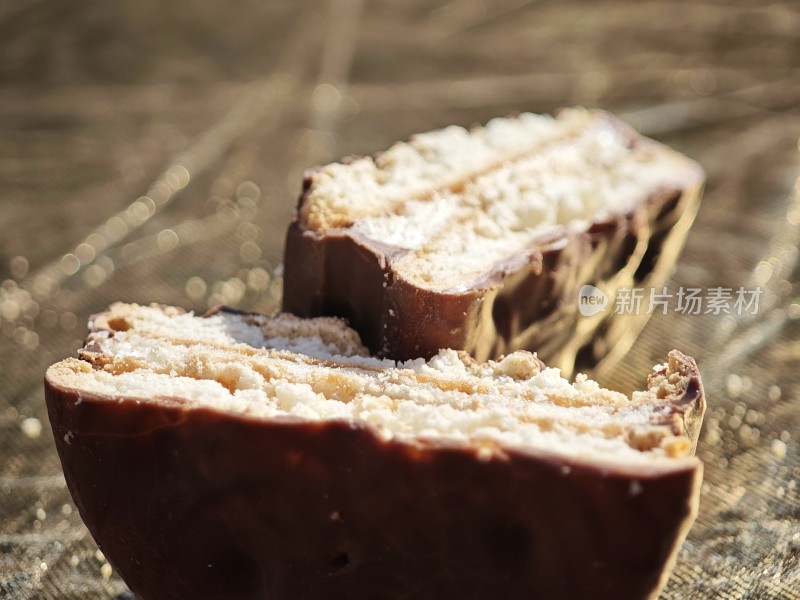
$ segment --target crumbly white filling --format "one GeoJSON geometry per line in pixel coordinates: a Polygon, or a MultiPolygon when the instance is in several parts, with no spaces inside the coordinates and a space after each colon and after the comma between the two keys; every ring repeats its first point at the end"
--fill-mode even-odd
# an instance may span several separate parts
{"type": "Polygon", "coordinates": [[[279,348],[312,356],[328,356],[341,355],[366,356],[368,351],[361,343],[357,333],[344,326],[340,320],[333,318],[303,319],[284,314],[278,319],[271,319],[263,315],[242,315],[223,312],[200,318],[191,312],[185,312],[171,307],[130,305],[118,302],[96,318],[96,324],[102,329],[118,329],[123,326],[150,337],[180,340],[184,336],[193,342],[222,345],[244,345],[256,348],[279,348]]]}
{"type": "MultiPolygon", "coordinates": [[[[265,419],[289,415],[313,421],[340,420],[372,425],[384,438],[405,441],[441,439],[493,447],[538,449],[578,457],[646,461],[666,456],[663,445],[641,448],[630,445],[630,433],[649,429],[653,419],[664,408],[654,392],[640,393],[632,400],[622,394],[606,390],[581,375],[573,383],[561,377],[558,369],[543,368],[528,352],[516,352],[499,361],[477,364],[452,350],[443,350],[428,361],[418,360],[399,363],[340,352],[341,347],[304,335],[331,324],[323,320],[306,320],[304,334],[277,341],[273,334],[291,324],[292,317],[261,320],[257,326],[240,315],[221,313],[206,319],[186,314],[167,315],[157,308],[115,305],[117,331],[93,333],[83,354],[85,361],[71,360],[59,373],[60,384],[85,392],[152,402],[162,398],[178,398],[191,404],[265,419]],[[288,350],[301,347],[313,348],[311,355],[288,350]]],[[[348,338],[351,330],[335,321],[342,340],[348,338]]]]}
{"type": "Polygon", "coordinates": [[[450,289],[469,283],[499,262],[517,254],[533,242],[560,228],[584,231],[590,223],[625,212],[658,189],[682,187],[696,169],[689,159],[651,140],[629,147],[627,136],[607,117],[578,108],[561,112],[557,118],[529,114],[491,121],[484,127],[468,131],[455,127],[420,135],[405,144],[397,144],[377,159],[363,158],[349,164],[328,165],[316,174],[300,214],[306,225],[321,229],[346,225],[368,240],[390,244],[409,251],[391,264],[396,274],[425,289],[450,289]]]}
{"type": "Polygon", "coordinates": [[[374,159],[370,157],[359,158],[346,164],[334,163],[324,166],[314,174],[314,182],[302,209],[305,220],[314,227],[324,229],[370,215],[379,215],[413,197],[427,194],[432,190],[457,184],[466,176],[479,172],[489,166],[496,166],[531,149],[532,143],[558,131],[559,126],[552,117],[526,113],[514,119],[493,119],[484,126],[475,128],[470,131],[454,126],[414,136],[409,142],[397,144],[374,159]]]}

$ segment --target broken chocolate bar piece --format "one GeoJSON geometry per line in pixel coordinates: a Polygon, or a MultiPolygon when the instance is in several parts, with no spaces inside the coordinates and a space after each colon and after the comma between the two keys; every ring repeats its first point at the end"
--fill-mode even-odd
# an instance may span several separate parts
{"type": "Polygon", "coordinates": [[[623,353],[649,317],[644,304],[636,315],[615,315],[614,296],[620,288],[654,288],[662,285],[673,267],[698,206],[705,173],[696,163],[659,143],[643,137],[621,121],[604,112],[568,108],[555,118],[530,114],[495,120],[469,131],[454,127],[419,135],[372,158],[353,158],[307,172],[295,219],[287,232],[283,309],[300,316],[338,316],[346,318],[374,354],[399,360],[432,357],[442,348],[463,349],[481,361],[522,349],[536,350],[547,363],[569,374],[577,367],[594,367],[602,359],[611,363],[623,353]],[[579,289],[586,284],[596,286],[610,299],[606,309],[584,317],[579,309],[579,289]]]}
{"type": "Polygon", "coordinates": [[[453,350],[403,363],[369,357],[356,334],[336,318],[304,319],[282,314],[275,318],[218,310],[203,318],[170,307],[117,304],[92,319],[90,336],[78,356],[53,365],[46,374],[47,405],[67,484],[82,517],[104,554],[141,599],[271,599],[508,598],[635,599],[656,598],[697,511],[702,465],[692,454],[704,408],[703,390],[694,361],[676,351],[649,376],[647,390],[629,396],[603,389],[582,375],[572,383],[524,350],[484,364],[453,350]]]}

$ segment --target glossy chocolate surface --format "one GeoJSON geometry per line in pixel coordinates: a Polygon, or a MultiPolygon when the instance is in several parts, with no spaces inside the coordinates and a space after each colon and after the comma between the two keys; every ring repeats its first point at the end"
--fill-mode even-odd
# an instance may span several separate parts
{"type": "MultiPolygon", "coordinates": [[[[621,466],[597,460],[575,460],[536,451],[508,450],[483,460],[476,449],[455,443],[417,444],[385,441],[367,426],[336,421],[306,422],[294,418],[263,420],[196,407],[176,398],[108,398],[66,389],[48,379],[46,386],[47,405],[67,483],[81,516],[108,559],[134,592],[145,600],[383,598],[551,598],[634,599],[654,597],[695,515],[702,467],[695,459],[621,466]]],[[[692,374],[681,396],[671,400],[673,425],[695,437],[705,401],[693,361],[686,359],[692,374]]]]}

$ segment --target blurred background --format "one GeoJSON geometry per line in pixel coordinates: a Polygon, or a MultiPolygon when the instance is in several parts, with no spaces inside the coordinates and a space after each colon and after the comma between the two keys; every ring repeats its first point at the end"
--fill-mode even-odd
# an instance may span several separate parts
{"type": "Polygon", "coordinates": [[[616,111],[646,134],[666,142],[699,161],[710,176],[702,208],[669,286],[762,288],[758,314],[655,315],[633,349],[600,383],[627,391],[643,386],[642,376],[674,346],[698,358],[710,401],[698,454],[707,463],[700,513],[662,598],[800,598],[800,306],[797,268],[800,213],[800,3],[759,0],[650,1],[420,0],[188,1],[4,0],[0,2],[0,520],[0,598],[122,599],[131,597],[84,528],[64,484],[45,411],[41,381],[47,365],[75,353],[82,340],[88,315],[117,300],[174,304],[198,311],[223,303],[250,310],[273,311],[279,304],[283,233],[291,217],[305,168],[350,154],[372,154],[413,133],[454,123],[466,126],[517,111],[549,112],[560,106],[580,104],[616,111]]]}

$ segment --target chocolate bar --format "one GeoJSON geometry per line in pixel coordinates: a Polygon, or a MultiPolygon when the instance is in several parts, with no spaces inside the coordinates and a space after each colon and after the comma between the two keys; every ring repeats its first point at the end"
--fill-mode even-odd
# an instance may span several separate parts
{"type": "Polygon", "coordinates": [[[553,117],[528,114],[493,121],[469,131],[454,127],[419,135],[374,157],[354,158],[307,171],[295,218],[286,235],[283,310],[305,317],[338,316],[347,319],[373,354],[398,360],[432,357],[442,348],[462,349],[482,361],[523,349],[535,351],[550,365],[560,367],[565,375],[619,358],[648,319],[646,304],[634,315],[622,315],[614,307],[614,296],[620,288],[655,288],[662,285],[674,265],[698,206],[705,173],[695,162],[655,141],[640,136],[620,120],[604,112],[570,108],[553,117]],[[585,284],[598,288],[608,300],[605,310],[583,316],[578,293],[585,284]]]}
{"type": "Polygon", "coordinates": [[[355,333],[336,318],[301,319],[286,314],[271,318],[222,309],[201,318],[172,307],[116,304],[91,320],[89,337],[78,355],[50,367],[45,382],[47,405],[66,480],[78,510],[106,557],[141,599],[231,599],[538,598],[644,599],[656,597],[696,514],[703,465],[692,456],[706,402],[695,361],[676,351],[648,377],[647,389],[630,397],[602,388],[582,375],[570,383],[527,351],[514,352],[500,360],[479,363],[461,351],[443,350],[430,359],[401,362],[370,357],[355,333]]]}

